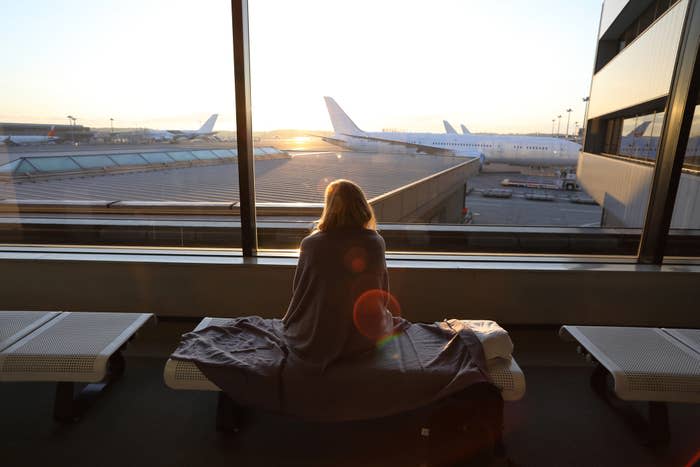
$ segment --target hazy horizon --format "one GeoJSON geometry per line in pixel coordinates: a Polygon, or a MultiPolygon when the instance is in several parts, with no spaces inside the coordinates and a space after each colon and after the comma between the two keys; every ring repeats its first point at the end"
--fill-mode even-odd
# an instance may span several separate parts
{"type": "MultiPolygon", "coordinates": [[[[332,131],[322,96],[332,95],[361,129],[371,132],[394,127],[408,131],[443,132],[442,121],[447,118],[456,128],[463,123],[473,132],[525,133],[551,133],[552,119],[562,114],[560,133],[566,132],[566,108],[572,108],[569,131],[584,118],[583,96],[588,95],[601,1],[561,2],[553,0],[500,2],[444,0],[431,3],[358,0],[351,2],[253,0],[249,2],[254,132],[293,128],[332,131]]],[[[48,0],[29,0],[23,4],[8,4],[0,21],[0,39],[15,46],[6,50],[0,82],[0,122],[68,123],[67,115],[77,116],[77,124],[108,129],[112,117],[116,128],[196,129],[213,113],[220,114],[215,130],[235,131],[230,3],[218,0],[209,0],[196,5],[181,1],[152,0],[148,2],[128,0],[110,4],[68,0],[58,9],[48,0]]]]}

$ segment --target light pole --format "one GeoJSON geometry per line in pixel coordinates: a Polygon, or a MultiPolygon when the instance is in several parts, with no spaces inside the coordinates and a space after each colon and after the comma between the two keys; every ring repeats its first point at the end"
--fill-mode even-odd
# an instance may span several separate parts
{"type": "Polygon", "coordinates": [[[557,119],[552,119],[552,123],[551,136],[554,137],[554,124],[556,120],[557,119]]]}
{"type": "Polygon", "coordinates": [[[572,110],[573,109],[569,108],[567,110],[566,108],[567,115],[567,119],[566,136],[567,141],[569,137],[569,128],[570,118],[570,114],[572,110]]]}
{"type": "Polygon", "coordinates": [[[557,128],[557,137],[560,137],[560,129],[561,119],[562,115],[558,115],[557,117],[558,121],[557,128]]]}
{"type": "Polygon", "coordinates": [[[66,116],[69,120],[71,134],[71,138],[74,145],[75,144],[75,140],[74,127],[76,118],[71,115],[66,116]]]}
{"type": "Polygon", "coordinates": [[[114,131],[113,127],[113,123],[114,119],[112,118],[110,118],[110,134],[113,135],[114,131]]]}
{"type": "Polygon", "coordinates": [[[579,124],[576,120],[575,124],[574,135],[573,134],[575,140],[576,139],[578,138],[578,128],[579,124]]]}

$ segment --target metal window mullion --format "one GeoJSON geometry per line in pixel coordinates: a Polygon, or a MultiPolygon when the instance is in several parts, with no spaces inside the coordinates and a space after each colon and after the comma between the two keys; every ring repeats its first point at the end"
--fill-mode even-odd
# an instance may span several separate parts
{"type": "Polygon", "coordinates": [[[241,235],[243,257],[255,256],[258,248],[256,225],[255,204],[255,185],[254,156],[252,129],[249,32],[248,15],[248,0],[231,0],[232,26],[233,34],[234,68],[237,138],[241,235]]]}
{"type": "Polygon", "coordinates": [[[662,129],[657,162],[651,187],[648,207],[638,253],[638,262],[645,264],[658,264],[662,263],[681,175],[690,128],[696,104],[698,85],[700,78],[697,68],[698,47],[700,43],[700,7],[697,0],[690,0],[683,28],[666,108],[666,117],[662,129]]]}

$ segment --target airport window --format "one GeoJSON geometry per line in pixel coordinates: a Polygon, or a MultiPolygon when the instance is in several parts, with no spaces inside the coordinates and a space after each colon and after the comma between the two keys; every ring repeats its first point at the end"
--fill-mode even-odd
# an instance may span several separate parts
{"type": "Polygon", "coordinates": [[[206,236],[218,246],[238,248],[240,235],[231,231],[238,226],[238,177],[236,148],[231,13],[227,2],[213,2],[196,6],[160,1],[138,4],[138,13],[115,2],[101,4],[80,0],[55,15],[40,15],[32,2],[5,7],[0,22],[4,42],[18,45],[4,51],[0,117],[0,243],[22,243],[172,246],[201,246],[200,238],[206,236]],[[45,49],[50,43],[50,52],[26,59],[31,50],[45,49]],[[153,20],[159,21],[158,34],[153,33],[153,20]],[[49,228],[42,219],[55,219],[49,228]],[[128,218],[130,228],[118,222],[128,218]]]}
{"type": "MultiPolygon", "coordinates": [[[[258,202],[258,223],[267,221],[260,208],[274,202],[322,203],[324,186],[336,177],[350,178],[361,184],[373,205],[389,248],[396,251],[449,252],[508,252],[508,245],[467,237],[485,226],[523,236],[543,227],[571,228],[588,235],[607,235],[600,232],[602,209],[576,181],[575,169],[581,141],[574,136],[574,122],[583,120],[586,107],[579,94],[586,92],[590,78],[571,71],[595,55],[595,37],[578,33],[563,24],[542,19],[537,26],[519,21],[529,10],[524,2],[501,12],[483,5],[456,3],[438,9],[411,3],[404,5],[404,22],[384,21],[393,15],[390,1],[372,3],[375,12],[369,20],[359,9],[343,2],[319,6],[319,2],[276,3],[249,1],[253,127],[257,145],[271,145],[291,153],[291,159],[256,164],[256,198],[258,202]],[[543,70],[531,69],[517,77],[543,99],[535,102],[524,94],[493,87],[494,78],[513,75],[506,64],[519,63],[525,50],[520,39],[532,36],[532,27],[556,30],[561,39],[562,74],[554,78],[543,70]],[[425,87],[432,78],[426,71],[409,68],[418,50],[428,52],[438,62],[454,63],[451,49],[443,43],[462,43],[494,36],[494,43],[509,43],[515,46],[480,49],[478,61],[491,71],[465,85],[458,72],[438,89],[425,87]],[[482,18],[481,24],[506,21],[510,41],[496,40],[495,31],[485,27],[466,31],[456,19],[465,15],[482,18]],[[395,59],[389,61],[368,55],[362,67],[347,67],[347,58],[359,49],[390,48],[395,59]],[[442,120],[448,115],[464,115],[466,127],[480,127],[478,132],[446,132],[442,120]],[[553,135],[551,119],[535,116],[545,108],[572,109],[559,122],[558,135],[553,135]],[[296,68],[300,52],[325,59],[304,61],[305,73],[279,75],[278,71],[296,68]],[[391,225],[413,225],[414,238],[399,243],[391,225]],[[445,26],[426,36],[416,36],[415,28],[432,22],[445,26]],[[556,154],[540,154],[544,137],[560,147],[556,154]],[[336,15],[340,8],[349,19],[341,24],[321,20],[336,15]],[[432,241],[430,230],[448,226],[450,233],[432,241]],[[352,28],[353,18],[365,25],[362,37],[352,28]],[[403,134],[379,130],[390,126],[406,128],[403,134]],[[541,110],[515,113],[511,109],[532,106],[541,110]],[[323,96],[323,89],[333,89],[331,96],[323,96]],[[262,188],[277,183],[276,191],[262,188]],[[570,54],[572,43],[580,53],[570,54]],[[457,90],[458,99],[447,89],[457,90]],[[554,85],[562,92],[550,92],[554,85]]],[[[569,7],[560,4],[551,15],[577,19],[579,27],[594,30],[600,15],[599,7],[588,5],[572,15],[569,7]]],[[[286,217],[278,211],[270,218],[284,226],[313,221],[314,215],[302,216],[292,208],[286,217]]],[[[526,50],[551,47],[551,40],[537,36],[526,50]]],[[[279,247],[272,237],[260,233],[261,249],[279,247]]],[[[572,252],[553,246],[529,252],[572,252]]]]}
{"type": "Polygon", "coordinates": [[[683,166],[670,227],[670,238],[676,241],[667,243],[666,256],[700,256],[700,100],[694,108],[691,126],[683,159],[683,166]]]}
{"type": "Polygon", "coordinates": [[[641,12],[630,24],[621,35],[619,41],[619,51],[622,51],[626,47],[647,29],[653,22],[664,14],[672,4],[679,0],[657,0],[651,2],[648,7],[641,12]]]}
{"type": "MultiPolygon", "coordinates": [[[[256,212],[261,249],[294,248],[319,215],[325,186],[336,177],[358,181],[372,203],[390,249],[400,251],[467,253],[635,254],[649,184],[642,186],[632,204],[596,183],[584,183],[577,170],[582,142],[577,123],[586,119],[586,153],[643,166],[650,181],[663,124],[665,102],[634,101],[591,117],[581,95],[588,91],[591,77],[579,71],[596,55],[595,27],[601,17],[597,5],[547,5],[553,11],[533,24],[520,21],[531,9],[525,1],[504,11],[464,2],[438,9],[418,4],[405,5],[405,22],[385,21],[394,14],[390,1],[371,5],[377,13],[368,19],[355,4],[250,0],[250,46],[256,212]],[[440,63],[453,62],[453,51],[443,43],[483,42],[476,59],[489,73],[455,73],[439,88],[432,87],[430,70],[409,68],[417,54],[430,54],[440,63]],[[556,75],[525,67],[512,87],[510,67],[534,50],[550,50],[552,38],[531,33],[533,29],[550,31],[561,39],[554,45],[563,71],[556,75]],[[347,57],[355,56],[358,50],[391,49],[394,59],[368,55],[362,67],[348,67],[347,57]],[[461,118],[474,131],[444,132],[442,118],[461,118]],[[479,17],[484,26],[465,30],[459,18],[479,17]],[[432,35],[415,35],[426,24],[442,24],[432,35]],[[328,22],[342,10],[347,22],[328,22]],[[304,73],[295,73],[304,57],[324,57],[303,62],[304,73]],[[360,22],[366,26],[361,37],[353,27],[360,22]],[[402,130],[381,130],[388,121],[402,130]],[[333,89],[333,96],[322,96],[323,89],[333,89]],[[472,76],[467,87],[460,77],[472,76]],[[495,31],[489,24],[508,26],[495,31]],[[542,115],[559,108],[551,118],[542,115]],[[623,216],[635,210],[633,220],[623,216]]],[[[77,50],[65,42],[65,66],[80,72],[91,56],[112,57],[171,41],[218,68],[203,85],[201,69],[189,65],[172,74],[172,64],[182,57],[174,47],[146,62],[140,58],[100,86],[108,91],[95,101],[94,76],[76,72],[58,83],[79,91],[47,100],[51,107],[24,108],[17,98],[8,98],[0,116],[0,133],[7,149],[0,153],[0,216],[14,220],[24,233],[7,228],[4,243],[53,243],[50,236],[35,235],[39,225],[21,214],[59,215],[69,231],[75,217],[131,215],[150,235],[101,235],[97,227],[91,236],[81,227],[80,242],[131,245],[237,247],[240,243],[239,172],[234,110],[230,12],[227,4],[191,10],[176,6],[166,8],[173,38],[157,37],[137,25],[127,42],[115,45],[108,34],[95,34],[94,44],[77,50]],[[194,27],[204,32],[191,43],[177,32],[194,27]]],[[[676,2],[654,1],[615,36],[626,49],[676,2]]],[[[43,95],[29,80],[16,79],[4,96],[43,95]]],[[[13,41],[20,44],[27,34],[51,35],[51,27],[38,23],[13,33],[13,41]]],[[[6,62],[17,77],[31,71],[14,50],[6,62]]],[[[94,20],[107,31],[120,21],[108,15],[94,20]]],[[[686,166],[698,159],[689,144],[686,166]]]]}
{"type": "Polygon", "coordinates": [[[644,161],[652,161],[656,159],[657,155],[659,141],[664,118],[664,112],[654,112],[654,113],[642,115],[624,119],[619,137],[618,152],[619,155],[638,159],[644,161]]]}

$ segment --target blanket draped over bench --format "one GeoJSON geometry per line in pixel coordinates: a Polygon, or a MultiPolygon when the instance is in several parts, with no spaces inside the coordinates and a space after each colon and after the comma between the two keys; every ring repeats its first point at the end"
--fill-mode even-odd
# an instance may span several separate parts
{"type": "Polygon", "coordinates": [[[295,273],[290,304],[282,320],[249,317],[233,319],[227,326],[211,327],[185,335],[173,358],[195,362],[203,374],[239,403],[271,409],[306,418],[325,420],[346,420],[378,417],[418,407],[458,391],[473,383],[486,381],[484,353],[478,338],[471,330],[455,327],[449,322],[432,325],[413,324],[400,318],[400,304],[390,294],[383,239],[376,231],[357,227],[338,227],[307,236],[301,243],[299,262],[295,273]]]}
{"type": "Polygon", "coordinates": [[[292,352],[285,343],[282,321],[251,316],[233,319],[224,326],[213,326],[185,334],[172,358],[194,362],[203,374],[237,402],[243,405],[277,411],[309,419],[332,421],[375,418],[417,408],[459,391],[474,383],[488,381],[485,371],[482,346],[475,334],[466,327],[453,328],[448,323],[414,324],[395,317],[395,334],[371,350],[339,360],[324,368],[307,362],[292,352]]]}

